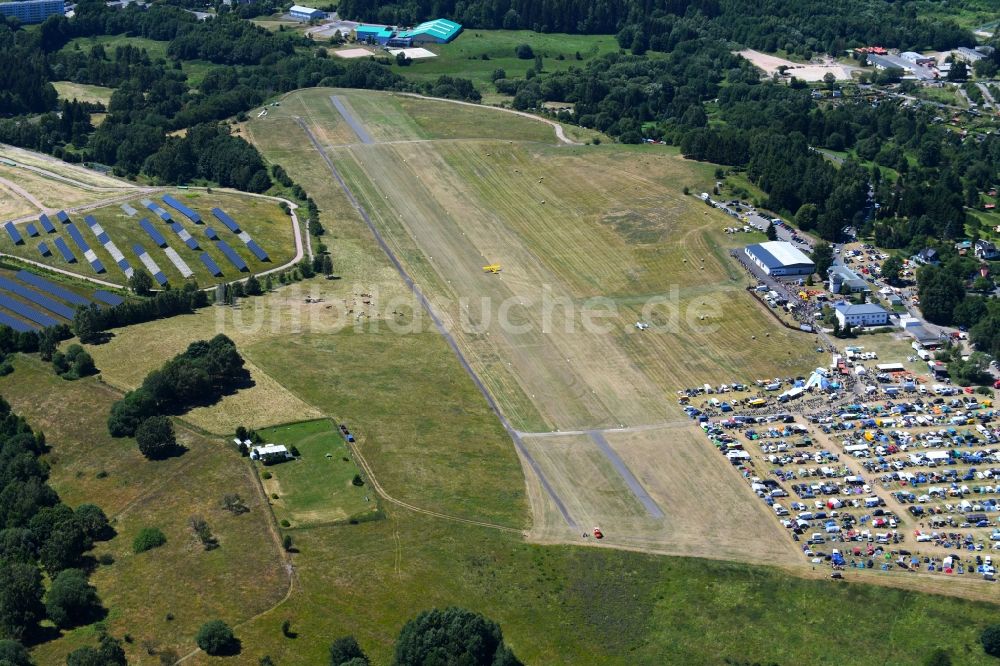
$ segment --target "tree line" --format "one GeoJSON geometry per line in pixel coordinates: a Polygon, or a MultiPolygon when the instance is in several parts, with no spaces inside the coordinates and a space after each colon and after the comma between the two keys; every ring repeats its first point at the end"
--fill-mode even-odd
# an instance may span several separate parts
{"type": "Polygon", "coordinates": [[[23,418],[15,414],[8,403],[0,397],[0,653],[4,659],[22,652],[18,641],[37,638],[38,622],[47,618],[61,629],[89,623],[104,614],[96,592],[87,580],[85,554],[96,541],[108,539],[113,533],[105,513],[95,504],[81,504],[75,510],[63,503],[56,492],[48,483],[48,467],[39,457],[48,451],[44,434],[33,430],[23,418]],[[51,580],[46,593],[42,573],[51,580]]]}
{"type": "MultiPolygon", "coordinates": [[[[167,414],[178,413],[200,404],[211,404],[227,393],[245,384],[249,378],[244,362],[232,340],[220,333],[210,340],[192,342],[186,350],[147,375],[139,388],[129,392],[112,406],[108,421],[109,433],[115,437],[130,437],[135,435],[145,421],[167,414]]],[[[153,425],[159,428],[162,420],[153,425]]]]}

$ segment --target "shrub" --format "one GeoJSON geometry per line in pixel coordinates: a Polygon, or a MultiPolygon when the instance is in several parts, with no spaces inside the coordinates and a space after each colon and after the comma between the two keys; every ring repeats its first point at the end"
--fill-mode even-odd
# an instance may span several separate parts
{"type": "Polygon", "coordinates": [[[533,50],[531,46],[527,44],[520,44],[515,47],[515,54],[518,59],[528,60],[534,58],[534,54],[533,50]]]}
{"type": "Polygon", "coordinates": [[[330,661],[330,666],[339,666],[349,663],[360,666],[369,663],[367,657],[358,644],[356,640],[353,636],[345,636],[334,640],[329,649],[330,661]]]}
{"type": "Polygon", "coordinates": [[[271,479],[273,475],[270,471],[264,471],[262,474],[262,479],[267,480],[271,479]]]}
{"type": "Polygon", "coordinates": [[[212,656],[228,654],[232,654],[238,651],[238,642],[231,628],[221,620],[212,620],[202,625],[196,636],[196,643],[200,649],[212,656]]]}
{"type": "Polygon", "coordinates": [[[360,474],[355,474],[352,480],[352,485],[359,487],[364,485],[364,482],[360,474]]]}
{"type": "Polygon", "coordinates": [[[283,538],[282,545],[285,551],[291,551],[293,543],[292,537],[286,534],[283,538]]]}
{"type": "Polygon", "coordinates": [[[290,527],[290,522],[286,519],[281,519],[280,523],[282,527],[290,527]]]}
{"type": "Polygon", "coordinates": [[[167,540],[165,535],[159,528],[153,527],[142,528],[133,541],[133,551],[137,554],[159,547],[165,544],[167,540]]]}
{"type": "Polygon", "coordinates": [[[115,560],[114,556],[110,553],[103,553],[97,557],[98,561],[102,566],[109,566],[114,564],[115,560]]]}
{"type": "Polygon", "coordinates": [[[986,627],[983,631],[980,637],[980,641],[986,653],[994,657],[1000,658],[1000,624],[994,624],[986,627]]]}

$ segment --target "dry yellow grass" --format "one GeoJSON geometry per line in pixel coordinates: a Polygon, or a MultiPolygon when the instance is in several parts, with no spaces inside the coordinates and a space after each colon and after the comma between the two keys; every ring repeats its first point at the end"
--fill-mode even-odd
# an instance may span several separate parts
{"type": "Polygon", "coordinates": [[[40,168],[73,180],[97,187],[127,188],[136,188],[133,183],[100,173],[79,165],[67,163],[47,155],[12,146],[0,144],[0,156],[13,160],[19,163],[40,168]]]}
{"type": "Polygon", "coordinates": [[[50,178],[36,172],[22,168],[0,165],[0,176],[15,183],[29,193],[46,207],[56,209],[72,207],[95,202],[111,197],[115,193],[102,190],[86,190],[54,178],[50,178]]]}
{"type": "Polygon", "coordinates": [[[34,214],[38,212],[37,208],[15,191],[5,186],[4,183],[0,182],[0,218],[5,221],[11,219],[34,214]]]}

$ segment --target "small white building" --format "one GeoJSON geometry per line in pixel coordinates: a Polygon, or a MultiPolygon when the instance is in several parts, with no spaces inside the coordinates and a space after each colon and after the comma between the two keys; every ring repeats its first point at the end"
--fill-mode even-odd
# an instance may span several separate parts
{"type": "Polygon", "coordinates": [[[873,304],[867,304],[859,305],[844,302],[835,304],[835,315],[841,327],[845,328],[848,324],[853,327],[860,326],[883,326],[889,324],[889,312],[880,306],[873,304]]]}
{"type": "Polygon", "coordinates": [[[318,9],[297,5],[293,5],[289,11],[289,15],[293,18],[300,20],[307,21],[315,19],[321,19],[326,17],[326,12],[318,9]]]}
{"type": "Polygon", "coordinates": [[[258,460],[266,465],[293,459],[294,457],[287,449],[284,445],[271,444],[267,444],[262,446],[255,446],[251,448],[250,457],[253,460],[258,460]]]}

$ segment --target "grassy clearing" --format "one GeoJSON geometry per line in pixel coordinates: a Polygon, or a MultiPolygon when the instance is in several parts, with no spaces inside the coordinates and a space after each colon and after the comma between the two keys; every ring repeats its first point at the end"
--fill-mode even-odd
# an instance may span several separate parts
{"type": "MultiPolygon", "coordinates": [[[[128,201],[139,212],[131,218],[122,211],[120,201],[81,213],[70,214],[77,227],[107,269],[103,279],[124,283],[125,277],[105,248],[100,245],[83,220],[85,214],[94,215],[133,267],[143,266],[133,250],[133,244],[139,244],[148,252],[175,288],[184,284],[184,278],[162,250],[156,246],[138,223],[142,217],[148,218],[194,272],[194,277],[202,286],[242,278],[249,274],[239,272],[205,234],[205,228],[210,226],[247,262],[250,273],[257,273],[287,263],[294,255],[294,239],[290,218],[281,211],[276,202],[234,193],[171,189],[170,193],[201,214],[205,224],[195,224],[154,197],[201,245],[201,250],[190,250],[169,227],[139,203],[139,194],[128,201]],[[240,240],[212,216],[210,210],[217,205],[233,217],[270,255],[270,262],[259,261],[240,240]],[[222,278],[213,278],[198,257],[202,251],[207,251],[223,272],[222,278]]],[[[57,252],[43,259],[37,251],[37,243],[44,238],[30,240],[24,245],[15,247],[8,237],[0,240],[0,251],[93,276],[92,270],[67,234],[61,233],[79,261],[76,265],[67,264],[57,252]]],[[[69,203],[53,203],[54,207],[71,208],[69,203]]],[[[98,198],[107,199],[110,195],[105,192],[98,198]]],[[[81,192],[78,188],[66,187],[81,192]]]]}
{"type": "MultiPolygon", "coordinates": [[[[23,168],[0,164],[0,177],[12,182],[27,192],[46,208],[53,209],[67,208],[93,203],[112,196],[115,192],[85,189],[65,181],[23,168]]],[[[38,211],[37,206],[22,198],[31,209],[31,214],[37,215],[38,211]]]]}
{"type": "Polygon", "coordinates": [[[59,95],[60,99],[81,101],[95,103],[105,104],[105,108],[109,103],[114,89],[100,86],[85,84],[74,83],[69,81],[52,82],[59,95]]]}
{"type": "Polygon", "coordinates": [[[297,534],[295,563],[304,593],[282,608],[281,614],[241,629],[239,633],[253,657],[269,653],[276,662],[320,663],[330,638],[352,632],[377,663],[391,662],[393,640],[404,622],[423,609],[457,604],[486,613],[501,624],[506,639],[524,663],[653,664],[720,664],[725,657],[770,663],[839,664],[863,652],[865,663],[916,664],[935,646],[944,645],[966,664],[988,664],[976,641],[977,631],[995,615],[997,606],[862,585],[793,578],[774,569],[700,560],[652,556],[609,549],[527,545],[509,536],[475,528],[464,528],[407,513],[380,522],[340,528],[307,530],[297,534]],[[287,616],[301,636],[295,642],[280,637],[278,618],[287,616]],[[945,633],[936,629],[956,615],[966,620],[945,633]]]}
{"type": "Polygon", "coordinates": [[[76,164],[71,164],[47,155],[12,146],[4,145],[0,148],[0,156],[15,161],[20,164],[36,167],[82,184],[86,187],[118,188],[124,190],[136,187],[133,183],[98,172],[76,164]]]}
{"type": "MultiPolygon", "coordinates": [[[[56,376],[48,365],[35,358],[18,356],[14,373],[0,380],[0,391],[16,410],[45,433],[50,447],[51,484],[70,506],[94,501],[111,517],[117,537],[95,545],[94,554],[111,553],[115,564],[98,567],[91,579],[109,612],[106,624],[114,635],[132,634],[136,642],[125,647],[133,664],[147,658],[146,645],[187,651],[198,625],[215,616],[235,623],[271,606],[283,595],[288,584],[281,567],[278,548],[270,532],[266,506],[260,498],[247,463],[222,439],[205,439],[178,423],[178,438],[188,449],[182,456],[154,463],[143,459],[132,439],[110,439],[106,429],[106,414],[118,395],[94,378],[68,382],[56,376]],[[135,556],[131,550],[132,539],[142,527],[158,526],[167,534],[168,544],[150,553],[135,556]],[[221,546],[206,553],[187,523],[191,515],[205,518],[221,546]],[[220,508],[223,494],[239,493],[251,511],[236,517],[220,508]]],[[[72,649],[93,641],[94,627],[81,627],[35,649],[36,663],[59,663],[72,649]]]]}
{"type": "Polygon", "coordinates": [[[591,59],[605,53],[618,51],[619,47],[614,35],[572,35],[553,33],[545,34],[528,31],[478,30],[467,29],[450,44],[423,47],[436,53],[438,57],[413,61],[409,66],[395,68],[398,73],[416,80],[433,80],[443,75],[471,79],[489,101],[495,101],[504,97],[497,94],[492,84],[492,74],[497,68],[504,69],[510,78],[523,77],[526,71],[534,66],[534,59],[524,60],[516,58],[515,49],[519,44],[529,44],[536,55],[542,55],[544,71],[563,71],[573,66],[582,67],[591,59]],[[575,59],[578,51],[582,59],[575,59]]]}
{"type": "Polygon", "coordinates": [[[367,486],[356,486],[351,482],[360,471],[352,459],[350,450],[332,422],[324,420],[273,427],[258,432],[266,442],[296,447],[301,456],[295,460],[275,465],[258,467],[260,473],[268,472],[272,478],[262,480],[267,495],[277,494],[278,498],[271,503],[277,519],[288,520],[293,528],[368,519],[378,516],[375,492],[367,486]]]}
{"type": "Polygon", "coordinates": [[[304,401],[348,426],[357,437],[362,454],[372,463],[376,477],[390,495],[423,508],[519,527],[524,523],[525,506],[519,465],[508,438],[466,375],[461,371],[443,339],[433,333],[400,334],[385,330],[359,332],[349,328],[335,335],[304,334],[291,339],[271,339],[248,348],[247,355],[261,368],[304,401]]]}
{"type": "MultiPolygon", "coordinates": [[[[167,58],[168,41],[160,41],[141,37],[122,35],[103,35],[91,37],[80,37],[72,39],[64,46],[62,50],[81,50],[88,52],[94,46],[99,44],[103,46],[109,58],[113,58],[115,47],[128,44],[140,48],[145,49],[153,60],[167,58]]],[[[209,69],[215,65],[206,61],[191,60],[182,62],[182,69],[188,77],[189,84],[193,87],[197,87],[209,69]]]]}
{"type": "Polygon", "coordinates": [[[4,221],[24,216],[37,214],[38,210],[34,205],[20,194],[12,189],[7,188],[4,183],[0,181],[0,216],[4,221]]]}

